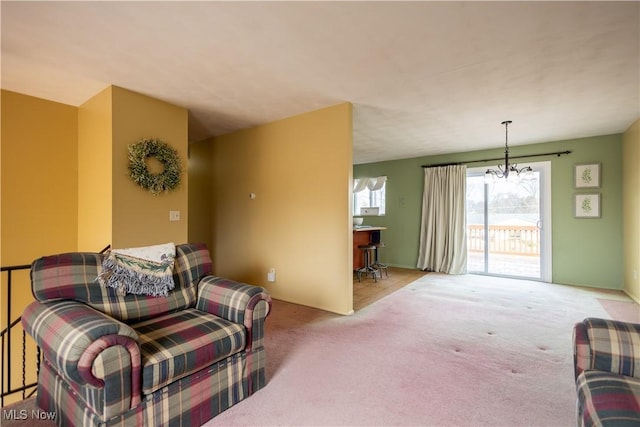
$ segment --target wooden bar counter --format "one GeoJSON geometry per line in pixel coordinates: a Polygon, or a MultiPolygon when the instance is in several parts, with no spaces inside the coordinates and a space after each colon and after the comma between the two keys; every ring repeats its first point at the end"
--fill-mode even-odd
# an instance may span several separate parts
{"type": "Polygon", "coordinates": [[[371,243],[371,235],[373,231],[377,231],[386,230],[386,227],[363,226],[353,227],[353,269],[356,270],[364,266],[364,260],[363,251],[358,248],[359,245],[365,245],[371,243]]]}

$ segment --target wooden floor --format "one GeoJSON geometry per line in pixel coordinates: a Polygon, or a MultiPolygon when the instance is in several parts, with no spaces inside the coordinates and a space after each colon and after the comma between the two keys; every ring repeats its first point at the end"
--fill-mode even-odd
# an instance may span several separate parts
{"type": "Polygon", "coordinates": [[[357,311],[388,295],[427,274],[428,273],[418,270],[388,267],[388,277],[384,276],[376,282],[370,277],[363,277],[359,283],[357,277],[354,273],[353,286],[353,310],[357,311]]]}

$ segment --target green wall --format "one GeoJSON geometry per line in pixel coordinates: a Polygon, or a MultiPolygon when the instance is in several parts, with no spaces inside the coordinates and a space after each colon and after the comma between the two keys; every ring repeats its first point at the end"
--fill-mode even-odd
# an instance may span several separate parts
{"type": "MultiPolygon", "coordinates": [[[[551,160],[552,198],[552,230],[553,236],[552,279],[554,283],[580,285],[616,289],[623,288],[622,215],[622,134],[610,135],[511,147],[510,154],[516,156],[570,150],[570,155],[533,158],[530,162],[551,160]],[[598,219],[574,219],[573,214],[573,194],[586,191],[575,191],[573,184],[573,166],[578,163],[602,162],[602,187],[595,190],[601,194],[602,217],[598,219]]],[[[354,178],[388,175],[386,213],[385,217],[365,217],[364,224],[385,226],[389,228],[384,233],[385,249],[380,254],[389,265],[415,269],[417,264],[423,187],[423,164],[431,164],[466,161],[504,156],[502,148],[479,151],[354,165],[354,178]]],[[[469,167],[483,166],[475,163],[469,167]]],[[[526,158],[519,162],[526,165],[526,158]]]]}

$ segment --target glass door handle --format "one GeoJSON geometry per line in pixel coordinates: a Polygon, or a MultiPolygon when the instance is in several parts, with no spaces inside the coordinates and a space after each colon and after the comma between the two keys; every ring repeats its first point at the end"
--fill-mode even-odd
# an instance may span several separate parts
{"type": "Polygon", "coordinates": [[[538,220],[536,223],[536,227],[540,230],[542,229],[542,224],[543,224],[542,220],[538,220]]]}

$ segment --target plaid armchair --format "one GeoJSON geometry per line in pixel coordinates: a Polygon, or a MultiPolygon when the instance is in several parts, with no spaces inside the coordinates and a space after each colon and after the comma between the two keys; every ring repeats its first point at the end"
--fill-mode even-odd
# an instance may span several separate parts
{"type": "Polygon", "coordinates": [[[265,386],[264,322],[271,308],[271,299],[263,288],[239,283],[210,275],[212,263],[205,245],[185,244],[177,246],[173,276],[176,287],[166,298],[141,295],[118,295],[114,289],[98,285],[95,280],[101,271],[103,255],[92,253],[70,253],[44,257],[33,262],[31,272],[32,289],[36,300],[25,309],[22,320],[25,331],[34,338],[43,355],[38,381],[37,404],[42,410],[55,412],[58,425],[81,426],[121,426],[200,425],[265,386]]]}
{"type": "Polygon", "coordinates": [[[593,318],[588,318],[576,324],[573,331],[574,363],[578,400],[577,407],[578,426],[598,426],[605,427],[640,426],[640,324],[593,318]]]}

